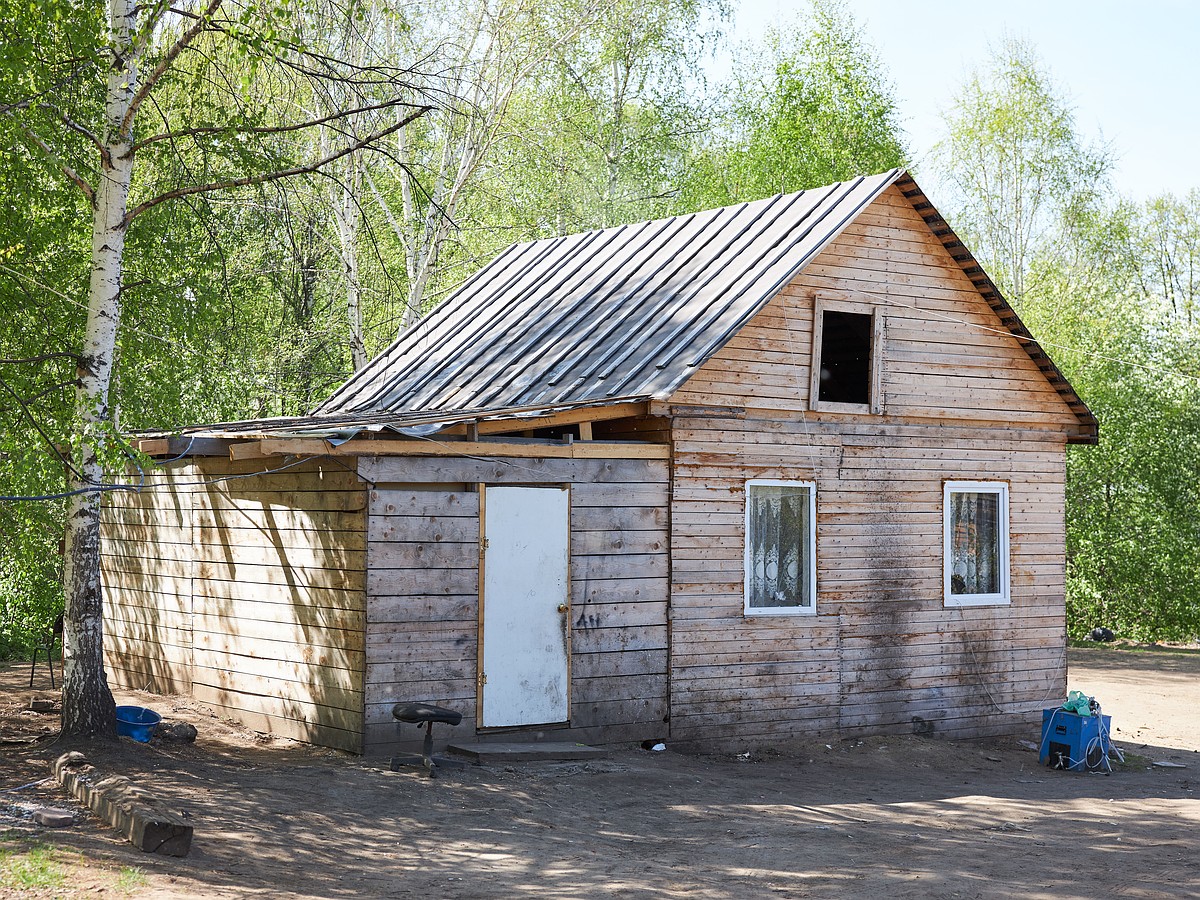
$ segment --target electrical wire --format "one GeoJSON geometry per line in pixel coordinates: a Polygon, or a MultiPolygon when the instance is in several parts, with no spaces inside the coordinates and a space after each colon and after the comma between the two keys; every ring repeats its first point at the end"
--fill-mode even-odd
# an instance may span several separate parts
{"type": "Polygon", "coordinates": [[[240,479],[276,474],[312,460],[331,457],[302,457],[280,466],[255,472],[217,476],[203,480],[181,482],[177,481],[165,482],[161,484],[145,484],[145,472],[139,468],[142,478],[139,484],[105,483],[53,494],[39,495],[0,496],[0,502],[41,501],[65,498],[87,493],[101,493],[117,491],[130,491],[139,493],[183,487],[203,487],[240,479]]]}
{"type": "Polygon", "coordinates": [[[6,793],[15,792],[38,786],[52,780],[52,778],[48,777],[16,787],[0,790],[0,793],[6,793]]]}

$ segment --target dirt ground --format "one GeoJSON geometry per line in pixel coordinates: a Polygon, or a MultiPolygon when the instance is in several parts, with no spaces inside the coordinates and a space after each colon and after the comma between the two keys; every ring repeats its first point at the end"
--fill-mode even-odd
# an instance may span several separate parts
{"type": "Polygon", "coordinates": [[[72,828],[53,830],[33,827],[29,811],[42,804],[78,809],[52,783],[23,787],[46,776],[48,762],[66,749],[52,737],[57,717],[29,712],[28,668],[0,669],[0,897],[283,898],[469,898],[1028,897],[1033,898],[1200,897],[1200,652],[1096,650],[1070,652],[1070,686],[1100,698],[1130,762],[1110,775],[1062,773],[1043,768],[1015,736],[967,743],[907,736],[753,749],[748,757],[620,749],[601,761],[466,768],[433,780],[387,770],[386,760],[367,760],[252,735],[183,702],[136,694],[121,695],[197,725],[201,739],[193,746],[130,743],[88,756],[103,771],[127,774],[188,816],[195,826],[194,850],[184,860],[140,853],[82,809],[72,828]],[[1174,761],[1188,768],[1152,767],[1155,760],[1174,761]]]}

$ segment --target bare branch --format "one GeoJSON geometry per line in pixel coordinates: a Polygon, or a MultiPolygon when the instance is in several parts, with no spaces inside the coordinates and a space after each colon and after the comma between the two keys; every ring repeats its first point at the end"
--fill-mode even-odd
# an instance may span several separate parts
{"type": "Polygon", "coordinates": [[[89,183],[84,179],[69,165],[61,161],[48,144],[24,124],[18,121],[18,127],[50,160],[54,162],[67,178],[79,187],[90,202],[93,200],[95,191],[89,183]]]}
{"type": "Polygon", "coordinates": [[[53,393],[59,391],[74,387],[76,382],[74,380],[56,383],[50,386],[24,399],[27,404],[32,404],[53,393]]]}
{"type": "Polygon", "coordinates": [[[39,108],[47,110],[54,113],[67,128],[82,136],[92,143],[103,156],[107,157],[108,153],[107,149],[97,135],[71,118],[63,111],[55,105],[43,102],[38,104],[39,108]]]}
{"type": "Polygon", "coordinates": [[[122,223],[126,227],[139,215],[168,200],[198,194],[268,183],[287,178],[316,172],[328,164],[368,146],[395,132],[432,109],[430,106],[420,106],[400,121],[384,129],[375,132],[339,150],[307,164],[273,172],[182,188],[166,192],[142,203],[127,212],[122,223]]]}
{"type": "Polygon", "coordinates": [[[208,27],[212,16],[222,4],[223,0],[211,0],[204,11],[196,20],[192,27],[186,30],[164,56],[152,72],[147,75],[130,102],[120,127],[120,134],[129,134],[134,118],[145,99],[165,73],[170,69],[178,55],[203,31],[208,27]]]}
{"type": "Polygon", "coordinates": [[[215,134],[283,134],[330,123],[356,115],[390,108],[396,105],[395,99],[374,104],[337,112],[327,116],[289,125],[249,127],[225,126],[198,127],[160,133],[137,142],[132,148],[135,153],[149,144],[161,141],[215,134]]]}
{"type": "Polygon", "coordinates": [[[0,364],[30,364],[44,362],[52,360],[64,359],[73,361],[77,363],[81,360],[81,355],[67,351],[57,351],[32,357],[22,358],[0,358],[0,364]]]}

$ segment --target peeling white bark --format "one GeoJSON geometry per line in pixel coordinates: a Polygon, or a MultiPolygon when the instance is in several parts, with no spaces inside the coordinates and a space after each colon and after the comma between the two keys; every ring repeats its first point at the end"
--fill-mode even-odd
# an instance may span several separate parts
{"type": "Polygon", "coordinates": [[[72,489],[87,491],[73,496],[67,518],[65,574],[66,611],[64,619],[65,643],[71,650],[64,663],[63,734],[67,736],[116,736],[115,707],[103,667],[103,608],[100,578],[100,493],[95,489],[104,481],[103,453],[107,439],[109,417],[108,400],[120,314],[120,298],[127,206],[133,168],[132,137],[125,123],[136,90],[139,49],[133,38],[136,9],[129,0],[110,0],[109,69],[105,107],[106,131],[102,141],[101,175],[94,191],[92,257],[88,311],[75,401],[77,445],[72,449],[77,476],[72,479],[72,489]]]}

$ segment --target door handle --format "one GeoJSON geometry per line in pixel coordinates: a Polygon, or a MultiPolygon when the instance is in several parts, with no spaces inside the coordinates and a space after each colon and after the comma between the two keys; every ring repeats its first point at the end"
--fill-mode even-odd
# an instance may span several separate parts
{"type": "Polygon", "coordinates": [[[565,603],[560,603],[557,607],[557,611],[560,613],[566,613],[568,610],[568,605],[565,603]]]}

